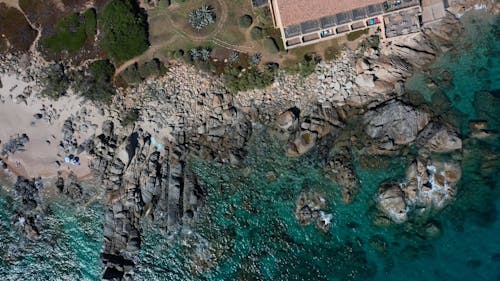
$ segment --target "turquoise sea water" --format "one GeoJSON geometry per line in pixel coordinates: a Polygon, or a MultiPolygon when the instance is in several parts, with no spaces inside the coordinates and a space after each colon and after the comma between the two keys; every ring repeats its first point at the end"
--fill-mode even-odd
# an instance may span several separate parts
{"type": "MultiPolygon", "coordinates": [[[[464,156],[462,162],[462,178],[459,184],[457,198],[452,204],[430,220],[442,233],[434,239],[425,234],[426,223],[417,222],[381,227],[373,224],[374,195],[380,183],[386,180],[401,177],[411,157],[402,154],[380,162],[373,168],[363,166],[360,152],[353,148],[356,172],[362,184],[360,193],[350,205],[342,203],[339,187],[324,177],[318,163],[321,151],[316,150],[302,157],[290,159],[284,156],[283,144],[275,140],[264,127],[256,127],[244,168],[234,168],[193,160],[192,165],[208,193],[206,205],[199,223],[171,239],[148,222],[144,222],[144,237],[135,279],[146,280],[500,280],[500,182],[500,145],[498,137],[482,140],[469,139],[464,142],[464,156]],[[333,213],[333,224],[328,233],[320,232],[314,225],[300,226],[294,218],[295,200],[305,189],[321,193],[327,201],[327,212],[333,213]]],[[[469,134],[468,121],[473,120],[487,120],[490,129],[500,131],[500,19],[488,18],[478,12],[465,18],[466,33],[455,43],[456,50],[441,56],[435,64],[408,83],[408,99],[430,105],[435,115],[456,125],[465,140],[469,134]]],[[[0,274],[2,280],[98,280],[101,273],[99,254],[102,243],[102,208],[98,205],[77,209],[59,202],[51,203],[46,219],[46,231],[40,241],[32,242],[23,240],[9,224],[16,207],[6,194],[0,197],[0,274]]]]}

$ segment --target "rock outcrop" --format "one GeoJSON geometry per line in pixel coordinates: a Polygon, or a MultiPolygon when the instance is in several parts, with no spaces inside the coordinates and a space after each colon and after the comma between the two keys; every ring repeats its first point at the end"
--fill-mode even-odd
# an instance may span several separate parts
{"type": "Polygon", "coordinates": [[[41,198],[39,193],[43,187],[43,181],[40,179],[32,179],[30,180],[22,177],[18,177],[16,182],[13,187],[13,192],[14,198],[17,202],[17,212],[13,219],[14,226],[29,239],[36,239],[40,234],[42,219],[41,214],[43,213],[41,203],[41,198]]]}
{"type": "Polygon", "coordinates": [[[104,245],[102,258],[105,268],[104,279],[121,278],[134,267],[134,258],[140,249],[141,237],[141,220],[148,217],[169,233],[174,233],[181,225],[190,221],[194,217],[201,198],[201,190],[186,161],[187,149],[183,144],[173,144],[162,149],[152,143],[151,136],[146,132],[140,130],[128,136],[119,136],[115,134],[113,123],[107,121],[103,126],[103,133],[96,138],[93,153],[95,157],[92,167],[101,177],[108,200],[107,207],[105,211],[104,236],[104,245]]]}
{"type": "Polygon", "coordinates": [[[287,155],[294,157],[299,156],[311,150],[317,143],[319,141],[328,136],[333,136],[343,127],[343,123],[338,119],[340,119],[336,110],[332,108],[325,109],[320,107],[316,107],[309,112],[304,114],[305,116],[293,121],[300,123],[300,127],[295,130],[290,136],[289,144],[287,150],[287,155]]]}
{"type": "Polygon", "coordinates": [[[379,143],[379,148],[390,150],[396,150],[400,145],[404,145],[414,141],[417,137],[418,133],[429,123],[429,114],[423,111],[418,110],[411,106],[406,105],[399,101],[392,101],[366,113],[363,117],[364,123],[366,124],[365,131],[367,135],[379,143]]]}
{"type": "Polygon", "coordinates": [[[326,207],[326,201],[323,195],[320,193],[312,191],[304,191],[298,196],[296,203],[295,216],[299,224],[304,225],[308,225],[316,221],[316,226],[321,230],[327,232],[331,226],[333,215],[325,212],[326,207]]]}
{"type": "Polygon", "coordinates": [[[417,159],[408,168],[405,181],[399,182],[390,182],[382,184],[378,191],[377,201],[379,209],[390,219],[396,223],[401,223],[406,221],[410,215],[417,216],[424,216],[436,211],[440,210],[450,202],[454,197],[456,193],[456,185],[461,176],[461,169],[459,163],[452,160],[448,161],[434,161],[422,159],[417,159]]]}
{"type": "Polygon", "coordinates": [[[435,122],[430,122],[419,134],[416,140],[416,144],[431,153],[444,153],[462,149],[462,142],[457,133],[451,126],[435,122]]]}

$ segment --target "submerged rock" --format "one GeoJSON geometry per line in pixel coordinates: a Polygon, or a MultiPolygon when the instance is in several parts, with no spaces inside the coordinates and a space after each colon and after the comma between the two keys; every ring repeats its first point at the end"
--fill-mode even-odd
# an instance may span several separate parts
{"type": "Polygon", "coordinates": [[[321,193],[316,192],[312,191],[305,191],[300,194],[296,202],[295,216],[299,224],[304,225],[308,225],[316,221],[316,225],[321,231],[327,232],[331,226],[333,215],[325,212],[326,207],[326,200],[321,193]]]}
{"type": "Polygon", "coordinates": [[[401,188],[401,184],[396,182],[386,182],[379,188],[377,200],[380,210],[384,212],[391,220],[397,223],[405,222],[408,218],[408,210],[407,206],[405,202],[405,194],[401,188]]]}
{"type": "Polygon", "coordinates": [[[456,130],[447,125],[441,124],[442,123],[430,122],[419,134],[416,143],[430,152],[438,153],[442,153],[449,152],[462,149],[462,142],[457,133],[456,130]]]}

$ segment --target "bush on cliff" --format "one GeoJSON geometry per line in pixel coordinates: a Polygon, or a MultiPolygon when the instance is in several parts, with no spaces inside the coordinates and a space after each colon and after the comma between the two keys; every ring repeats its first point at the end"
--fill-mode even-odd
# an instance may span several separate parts
{"type": "Polygon", "coordinates": [[[97,103],[110,103],[115,92],[113,85],[113,77],[115,69],[109,60],[100,60],[91,63],[85,70],[80,72],[76,75],[74,88],[77,93],[88,99],[97,103]]]}
{"type": "Polygon", "coordinates": [[[56,63],[49,66],[43,71],[44,75],[42,76],[41,81],[43,86],[43,90],[41,91],[41,95],[48,98],[56,100],[60,97],[66,94],[67,91],[70,84],[70,80],[65,70],[64,65],[56,63]]]}
{"type": "Polygon", "coordinates": [[[159,59],[155,58],[150,61],[148,61],[142,64],[135,63],[128,67],[122,72],[120,73],[120,77],[128,84],[136,84],[141,82],[150,77],[155,77],[163,74],[166,72],[166,68],[159,59]]]}
{"type": "Polygon", "coordinates": [[[149,46],[148,35],[148,26],[146,14],[140,8],[135,0],[113,0],[106,5],[100,19],[100,23],[103,33],[103,38],[101,41],[102,47],[115,62],[122,62],[134,57],[146,51],[149,46]]]}
{"type": "Polygon", "coordinates": [[[254,67],[244,70],[239,67],[227,67],[224,76],[225,85],[231,92],[236,93],[240,91],[244,91],[257,88],[264,88],[274,82],[275,68],[267,66],[261,71],[254,67]]]}

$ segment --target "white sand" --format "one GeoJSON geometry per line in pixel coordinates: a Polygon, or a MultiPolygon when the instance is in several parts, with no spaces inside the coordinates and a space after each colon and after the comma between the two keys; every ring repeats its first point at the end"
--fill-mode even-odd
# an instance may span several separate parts
{"type": "Polygon", "coordinates": [[[80,179],[90,175],[89,163],[90,157],[83,153],[79,156],[82,165],[78,166],[63,162],[66,155],[59,154],[58,146],[63,136],[62,131],[63,123],[68,117],[73,116],[81,110],[83,103],[89,113],[85,118],[95,124],[97,128],[89,127],[86,132],[80,132],[75,128],[74,138],[79,144],[97,132],[105,118],[99,115],[97,109],[88,103],[84,103],[82,99],[74,96],[61,98],[56,102],[36,97],[34,92],[26,103],[16,103],[16,97],[24,92],[25,87],[35,85],[26,83],[13,75],[2,74],[0,78],[4,87],[0,89],[0,147],[4,145],[10,138],[24,133],[28,135],[30,141],[25,145],[26,151],[18,151],[3,158],[8,165],[10,170],[13,174],[28,177],[38,177],[47,178],[55,176],[60,171],[65,176],[72,170],[80,179]],[[36,120],[34,114],[40,113],[43,106],[50,107],[61,116],[51,124],[45,119],[36,120]],[[60,168],[55,167],[55,161],[62,163],[60,168]]]}

